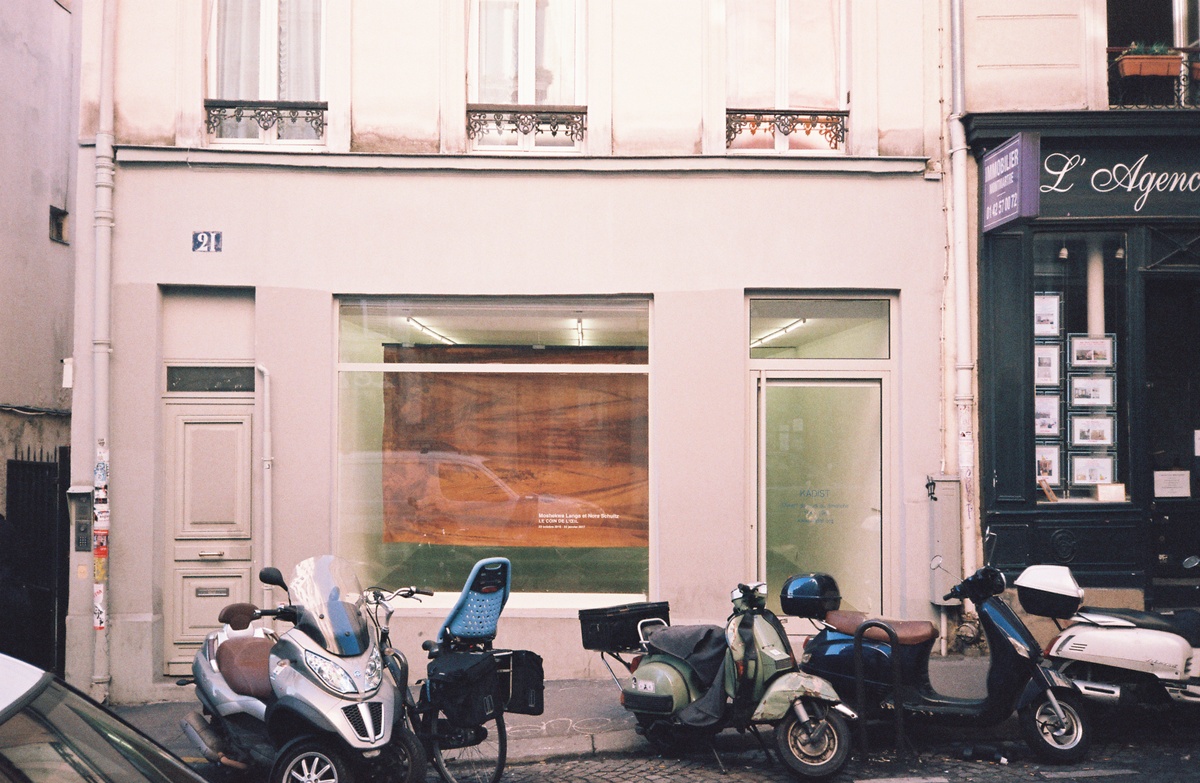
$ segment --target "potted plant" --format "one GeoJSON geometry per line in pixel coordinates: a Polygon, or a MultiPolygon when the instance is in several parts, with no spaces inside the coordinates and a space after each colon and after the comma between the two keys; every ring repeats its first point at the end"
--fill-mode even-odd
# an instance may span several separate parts
{"type": "Polygon", "coordinates": [[[1182,53],[1173,50],[1164,43],[1158,43],[1148,46],[1139,42],[1135,42],[1117,57],[1118,70],[1122,77],[1133,76],[1154,76],[1179,77],[1183,57],[1182,53]]]}

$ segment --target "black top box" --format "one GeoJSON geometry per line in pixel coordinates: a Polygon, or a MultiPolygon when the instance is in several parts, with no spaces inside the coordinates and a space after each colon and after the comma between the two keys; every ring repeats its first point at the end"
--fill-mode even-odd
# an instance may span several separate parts
{"type": "Polygon", "coordinates": [[[579,610],[579,615],[583,645],[588,650],[608,652],[636,651],[642,648],[639,633],[639,623],[645,620],[661,620],[663,624],[669,624],[669,602],[641,602],[603,608],[579,610]]]}

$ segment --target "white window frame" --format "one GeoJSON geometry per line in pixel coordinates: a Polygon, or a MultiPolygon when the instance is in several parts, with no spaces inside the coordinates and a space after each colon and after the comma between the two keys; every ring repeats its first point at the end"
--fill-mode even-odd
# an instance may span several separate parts
{"type": "MultiPolygon", "coordinates": [[[[516,0],[518,7],[518,72],[517,79],[518,99],[514,107],[535,107],[536,69],[536,0],[516,0]]],[[[516,134],[517,144],[489,144],[478,139],[469,140],[471,148],[476,151],[551,154],[578,154],[585,151],[586,139],[575,141],[574,145],[537,145],[538,137],[546,134],[503,131],[516,134]]],[[[574,0],[575,10],[574,72],[575,76],[573,105],[586,107],[587,64],[587,0],[574,0]]],[[[480,49],[480,0],[471,0],[468,38],[467,97],[468,105],[479,104],[479,80],[478,68],[480,49]]]]}
{"type": "MultiPolygon", "coordinates": [[[[279,63],[278,58],[279,10],[280,0],[263,0],[260,4],[259,50],[260,54],[259,69],[258,101],[278,101],[279,63]]],[[[260,147],[264,145],[286,146],[290,151],[320,151],[326,149],[329,132],[329,113],[326,109],[324,131],[320,139],[279,139],[278,134],[279,123],[291,121],[281,119],[266,130],[259,128],[252,117],[247,117],[241,122],[254,123],[258,129],[258,138],[225,138],[205,130],[205,135],[210,145],[223,147],[232,146],[260,147]]],[[[205,98],[223,100],[222,96],[212,94],[218,82],[217,30],[220,23],[218,0],[207,0],[205,34],[205,98]]],[[[327,85],[327,62],[329,43],[329,25],[328,0],[319,0],[320,14],[320,35],[322,42],[319,66],[318,100],[325,100],[327,85]]]]}

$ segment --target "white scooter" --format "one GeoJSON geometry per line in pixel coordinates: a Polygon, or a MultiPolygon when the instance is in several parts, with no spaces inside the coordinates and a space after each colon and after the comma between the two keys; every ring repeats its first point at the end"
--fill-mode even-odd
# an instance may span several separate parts
{"type": "MultiPolygon", "coordinates": [[[[1200,704],[1200,612],[1189,609],[1165,613],[1083,606],[1071,616],[1066,627],[1058,624],[1060,632],[1047,648],[1048,657],[1059,671],[1075,682],[1084,697],[1098,704],[1114,706],[1136,703],[1177,703],[1200,704]]],[[[1066,566],[1032,566],[1025,574],[1039,568],[1041,582],[1064,581],[1070,577],[1066,566]]],[[[1200,566],[1200,558],[1192,556],[1183,561],[1185,569],[1200,566]]],[[[1083,590],[1078,590],[1081,603],[1083,590]]]]}
{"type": "MultiPolygon", "coordinates": [[[[193,661],[194,680],[180,680],[180,685],[193,683],[204,714],[193,712],[182,723],[183,730],[208,760],[235,768],[269,770],[269,783],[300,780],[324,783],[416,783],[425,779],[426,757],[421,744],[405,724],[403,695],[384,666],[377,633],[364,610],[364,595],[350,563],[328,555],[300,561],[289,586],[275,567],[261,569],[261,582],[288,590],[288,603],[273,609],[259,609],[245,602],[224,607],[219,618],[225,627],[208,635],[193,661]],[[294,625],[280,635],[251,622],[267,615],[294,625]]],[[[407,597],[419,590],[407,588],[397,592],[407,597]]]]}

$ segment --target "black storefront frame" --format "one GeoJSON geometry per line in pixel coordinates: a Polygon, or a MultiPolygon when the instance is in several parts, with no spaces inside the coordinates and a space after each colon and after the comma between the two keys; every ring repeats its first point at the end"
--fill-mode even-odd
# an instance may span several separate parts
{"type": "MultiPolygon", "coordinates": [[[[996,534],[991,560],[1011,575],[1034,563],[1067,564],[1083,586],[1144,589],[1147,605],[1155,604],[1156,588],[1157,576],[1181,576],[1164,566],[1164,548],[1171,537],[1173,504],[1154,500],[1147,446],[1145,338],[1146,276],[1178,275],[1200,284],[1200,266],[1170,271],[1146,271],[1153,229],[1183,228],[1200,235],[1200,209],[1184,215],[1097,214],[1094,194],[1082,193],[1078,203],[1060,195],[1048,215],[979,235],[978,291],[980,476],[982,526],[996,534]],[[1034,480],[1033,341],[1034,237],[1043,233],[1081,234],[1096,232],[1124,233],[1128,255],[1124,272],[1124,327],[1128,350],[1118,392],[1118,406],[1124,408],[1127,436],[1120,450],[1128,461],[1128,502],[1041,503],[1034,480]]],[[[968,136],[977,158],[1019,132],[1035,132],[1052,144],[1072,140],[1084,149],[1096,138],[1110,147],[1127,145],[1132,152],[1148,139],[1158,144],[1179,139],[1197,150],[1195,169],[1200,170],[1200,137],[1194,112],[1068,112],[976,115],[967,118],[968,136]]]]}

